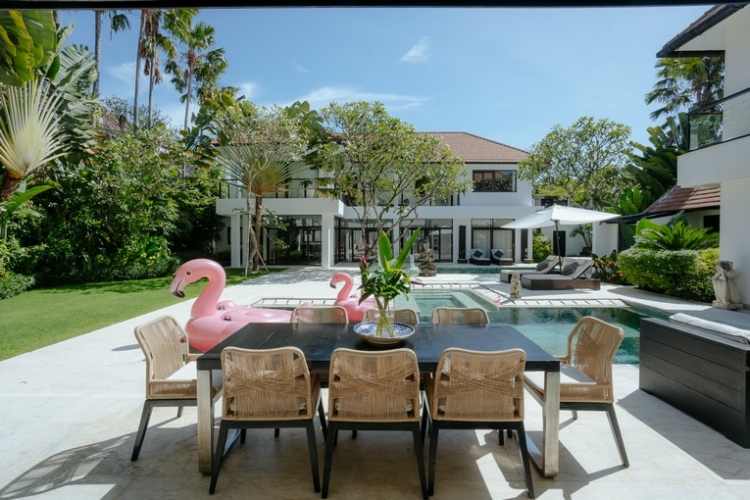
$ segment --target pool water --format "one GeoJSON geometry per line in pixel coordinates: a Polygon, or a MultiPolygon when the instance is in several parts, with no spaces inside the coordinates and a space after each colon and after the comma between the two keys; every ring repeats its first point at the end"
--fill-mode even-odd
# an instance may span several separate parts
{"type": "Polygon", "coordinates": [[[437,306],[454,307],[482,307],[487,310],[492,323],[505,323],[513,326],[551,354],[556,355],[565,355],[567,347],[567,337],[573,327],[581,317],[590,316],[615,324],[623,328],[625,336],[613,362],[621,364],[639,364],[639,329],[640,319],[644,317],[654,317],[666,319],[668,314],[648,309],[630,308],[588,308],[584,307],[538,308],[501,307],[497,309],[495,305],[479,295],[468,291],[450,291],[429,291],[412,292],[405,303],[397,303],[397,307],[412,307],[416,309],[421,322],[431,322],[431,311],[437,306]]]}

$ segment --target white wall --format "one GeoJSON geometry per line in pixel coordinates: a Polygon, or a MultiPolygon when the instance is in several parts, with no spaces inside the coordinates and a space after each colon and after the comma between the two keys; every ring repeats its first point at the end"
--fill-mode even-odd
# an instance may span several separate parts
{"type": "Polygon", "coordinates": [[[735,269],[741,273],[738,279],[741,298],[746,309],[750,303],[750,232],[748,228],[748,213],[750,209],[748,201],[748,193],[750,193],[750,177],[721,184],[722,199],[721,204],[721,229],[720,236],[721,260],[728,260],[733,262],[735,269]]]}

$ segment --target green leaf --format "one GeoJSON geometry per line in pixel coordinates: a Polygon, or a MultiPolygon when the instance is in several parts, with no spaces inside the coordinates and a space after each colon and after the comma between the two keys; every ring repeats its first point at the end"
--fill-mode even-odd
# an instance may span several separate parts
{"type": "Polygon", "coordinates": [[[413,233],[402,249],[395,264],[396,269],[401,269],[412,247],[420,233],[420,228],[417,228],[413,233]]]}
{"type": "Polygon", "coordinates": [[[381,267],[385,270],[391,270],[390,262],[392,258],[392,249],[390,241],[385,231],[381,231],[381,234],[378,241],[378,250],[379,260],[381,267]]]}

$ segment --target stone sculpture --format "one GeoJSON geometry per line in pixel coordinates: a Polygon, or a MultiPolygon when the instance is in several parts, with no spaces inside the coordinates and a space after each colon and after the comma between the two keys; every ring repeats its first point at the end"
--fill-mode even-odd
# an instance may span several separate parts
{"type": "Polygon", "coordinates": [[[720,261],[715,265],[716,273],[711,278],[716,298],[711,305],[716,308],[733,310],[742,308],[742,305],[739,290],[735,281],[740,273],[733,269],[733,263],[730,261],[720,261]]]}
{"type": "Polygon", "coordinates": [[[421,250],[419,254],[419,276],[436,276],[436,267],[434,263],[434,255],[433,251],[430,247],[430,240],[426,238],[421,241],[421,250]]]}
{"type": "Polygon", "coordinates": [[[520,273],[516,272],[512,274],[510,285],[510,298],[517,299],[522,297],[521,292],[521,278],[520,273]]]}

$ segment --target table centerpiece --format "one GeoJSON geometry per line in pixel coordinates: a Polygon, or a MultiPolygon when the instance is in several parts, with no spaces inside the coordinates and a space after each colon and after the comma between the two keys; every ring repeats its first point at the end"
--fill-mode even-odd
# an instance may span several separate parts
{"type": "Polygon", "coordinates": [[[393,300],[400,295],[406,296],[411,290],[411,276],[402,269],[411,249],[419,234],[418,228],[405,243],[398,256],[394,260],[392,247],[388,235],[382,230],[378,242],[378,260],[379,266],[370,266],[365,256],[360,257],[361,284],[359,288],[362,292],[359,300],[360,304],[372,296],[374,300],[378,311],[378,319],[374,336],[381,337],[395,337],[393,323],[393,300]]]}

